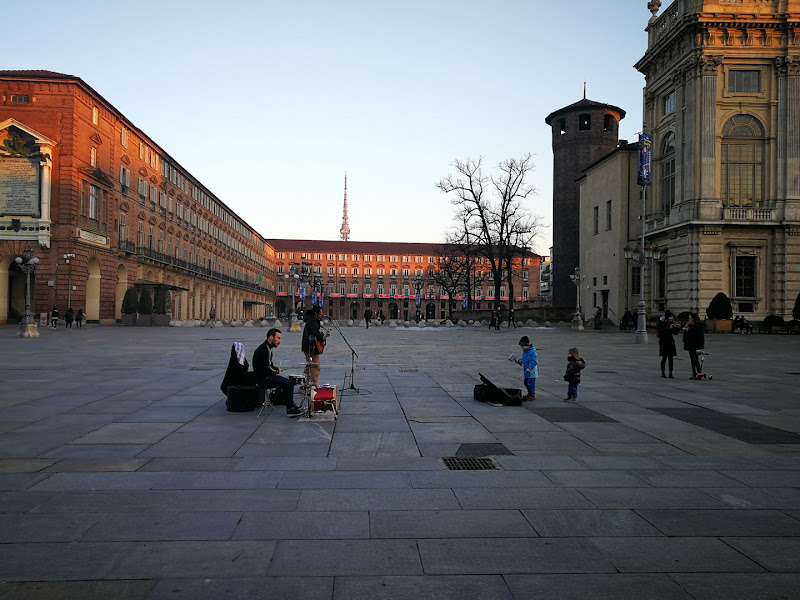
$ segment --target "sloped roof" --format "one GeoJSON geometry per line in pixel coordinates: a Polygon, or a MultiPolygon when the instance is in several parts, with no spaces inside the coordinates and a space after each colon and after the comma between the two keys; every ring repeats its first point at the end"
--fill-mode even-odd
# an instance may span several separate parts
{"type": "Polygon", "coordinates": [[[72,75],[55,72],[47,70],[0,70],[0,76],[12,76],[29,77],[52,78],[73,78],[78,79],[76,76],[72,75]]]}
{"type": "Polygon", "coordinates": [[[545,119],[545,121],[549,126],[553,117],[558,114],[568,112],[573,112],[585,109],[591,109],[612,110],[620,114],[620,120],[624,118],[626,114],[626,111],[616,106],[583,98],[576,102],[567,106],[552,112],[545,119]]]}

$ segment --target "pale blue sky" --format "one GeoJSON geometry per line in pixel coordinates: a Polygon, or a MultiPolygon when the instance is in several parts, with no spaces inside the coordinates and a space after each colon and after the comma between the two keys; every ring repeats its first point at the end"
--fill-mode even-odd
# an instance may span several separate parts
{"type": "MultiPolygon", "coordinates": [[[[537,167],[530,181],[539,191],[527,204],[549,226],[552,222],[552,155],[546,114],[582,98],[584,78],[590,99],[618,105],[627,111],[619,137],[632,140],[641,128],[642,77],[632,66],[646,50],[647,0],[540,0],[272,1],[140,0],[132,3],[41,0],[34,4],[18,2],[6,4],[3,69],[46,69],[80,76],[257,230],[267,237],[337,239],[341,223],[344,175],[347,171],[351,240],[439,242],[452,219],[452,207],[434,183],[449,172],[452,160],[482,156],[489,165],[530,151],[537,167]]],[[[552,229],[544,227],[535,247],[547,255],[552,229]]]]}

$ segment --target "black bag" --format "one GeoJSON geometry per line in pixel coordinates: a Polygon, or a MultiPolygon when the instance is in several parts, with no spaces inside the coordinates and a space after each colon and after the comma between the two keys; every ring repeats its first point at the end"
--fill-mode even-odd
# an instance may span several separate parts
{"type": "Polygon", "coordinates": [[[474,399],[483,402],[487,402],[495,404],[501,404],[505,406],[521,406],[523,395],[522,390],[518,388],[500,388],[494,384],[481,374],[479,374],[480,378],[483,383],[479,384],[474,387],[474,399]]]}
{"type": "Polygon", "coordinates": [[[230,385],[227,389],[226,407],[229,412],[244,412],[251,411],[260,406],[263,401],[259,402],[260,395],[257,388],[253,386],[230,385]]]}

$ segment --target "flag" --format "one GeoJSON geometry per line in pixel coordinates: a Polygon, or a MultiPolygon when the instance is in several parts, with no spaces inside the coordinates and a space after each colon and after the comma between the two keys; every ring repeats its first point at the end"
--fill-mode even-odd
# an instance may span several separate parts
{"type": "Polygon", "coordinates": [[[259,275],[257,281],[258,284],[261,285],[263,277],[263,270],[262,270],[259,275]]]}

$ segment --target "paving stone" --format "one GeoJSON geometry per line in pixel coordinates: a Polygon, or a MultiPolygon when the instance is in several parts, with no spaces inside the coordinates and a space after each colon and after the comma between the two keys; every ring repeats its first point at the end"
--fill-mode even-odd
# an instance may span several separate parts
{"type": "Polygon", "coordinates": [[[703,493],[715,498],[733,508],[770,509],[800,509],[800,490],[789,488],[771,488],[757,489],[741,487],[742,488],[702,488],[703,493]]]}
{"type": "Polygon", "coordinates": [[[475,576],[467,575],[463,576],[396,576],[374,577],[353,577],[337,578],[332,600],[345,600],[355,598],[362,598],[372,600],[394,600],[402,598],[413,598],[417,600],[513,600],[513,598],[503,578],[495,575],[475,576]]]}
{"type": "Polygon", "coordinates": [[[465,509],[589,509],[596,507],[586,497],[574,489],[554,488],[458,488],[453,491],[461,507],[465,509]]]}
{"type": "Polygon", "coordinates": [[[553,483],[546,477],[540,473],[535,471],[528,472],[491,470],[492,471],[455,471],[443,470],[438,472],[431,471],[413,472],[408,473],[412,486],[416,488],[465,488],[469,487],[488,488],[517,488],[554,487],[553,483]]]}
{"type": "Polygon", "coordinates": [[[236,470],[242,460],[241,458],[231,458],[215,457],[207,458],[201,457],[197,458],[193,457],[167,457],[163,458],[143,459],[147,462],[140,467],[139,471],[167,472],[178,471],[229,471],[236,470]]]}
{"type": "Polygon", "coordinates": [[[588,537],[621,536],[656,536],[662,533],[636,513],[628,510],[522,510],[523,514],[541,537],[588,537]]]}
{"type": "Polygon", "coordinates": [[[300,494],[299,490],[246,490],[236,489],[234,490],[187,490],[175,492],[171,502],[165,505],[161,510],[185,512],[226,511],[290,511],[296,508],[300,494]]]}
{"type": "Polygon", "coordinates": [[[547,471],[546,476],[557,485],[563,487],[649,487],[647,482],[642,479],[635,474],[625,471],[604,470],[604,471],[573,470],[569,471],[547,471]]]}
{"type": "Polygon", "coordinates": [[[341,471],[381,471],[385,470],[394,471],[438,471],[442,470],[442,463],[438,458],[432,457],[399,457],[384,456],[380,457],[339,457],[336,459],[336,470],[341,471]]]}
{"type": "Polygon", "coordinates": [[[275,549],[275,542],[271,541],[184,541],[129,543],[133,548],[120,560],[116,561],[112,569],[108,573],[106,577],[116,579],[155,579],[169,577],[187,578],[206,577],[231,577],[264,576],[275,549]]]}
{"type": "Polygon", "coordinates": [[[111,423],[76,439],[74,443],[92,444],[97,443],[102,444],[106,443],[123,444],[127,443],[140,444],[155,443],[180,427],[181,423],[111,423]]]}
{"type": "Polygon", "coordinates": [[[64,491],[43,493],[47,499],[33,507],[32,511],[38,513],[106,513],[111,508],[116,512],[132,513],[162,510],[167,507],[179,497],[180,492],[174,491],[87,491],[64,491]]]}
{"type": "Polygon", "coordinates": [[[144,581],[69,581],[47,582],[33,582],[20,584],[11,592],[7,595],[2,595],[2,588],[0,588],[0,596],[5,600],[72,600],[76,599],[85,600],[107,600],[111,597],[115,600],[145,600],[151,597],[150,593],[154,586],[154,581],[142,580],[144,581]]]}
{"type": "MultiPolygon", "coordinates": [[[[620,600],[624,599],[671,600],[695,600],[703,595],[692,596],[688,594],[666,574],[618,574],[542,574],[508,575],[504,577],[514,598],[557,598],[561,600],[620,600]]],[[[732,595],[725,600],[731,600],[732,595]]]]}
{"type": "Polygon", "coordinates": [[[564,470],[573,469],[582,470],[586,468],[583,464],[574,458],[565,456],[498,456],[493,459],[506,471],[521,470],[538,470],[542,471],[555,470],[564,470]]]}
{"type": "Polygon", "coordinates": [[[645,509],[672,508],[680,507],[684,509],[725,508],[724,504],[699,490],[687,488],[676,489],[624,488],[582,488],[579,492],[599,508],[636,509],[641,508],[645,509]]]}
{"type": "Polygon", "coordinates": [[[219,578],[183,579],[161,579],[146,600],[249,600],[257,598],[295,598],[305,600],[330,600],[333,590],[334,579],[330,577],[282,578],[271,577],[253,578],[236,578],[223,577],[219,578]]]}
{"type": "Polygon", "coordinates": [[[633,456],[587,456],[585,457],[577,457],[577,460],[581,463],[592,469],[609,470],[624,470],[657,469],[663,469],[664,465],[658,460],[653,458],[633,456]]]}
{"type": "Polygon", "coordinates": [[[111,460],[120,459],[134,458],[149,447],[148,445],[127,444],[123,445],[103,445],[99,444],[87,445],[74,445],[70,444],[56,447],[42,455],[46,457],[58,459],[87,459],[92,460],[107,459],[111,460]]]}
{"type": "Polygon", "coordinates": [[[800,572],[800,539],[796,536],[792,538],[788,537],[725,537],[720,539],[771,572],[791,572],[796,573],[800,572]]]}
{"type": "Polygon", "coordinates": [[[758,564],[746,558],[718,539],[695,537],[672,538],[664,537],[626,537],[618,538],[594,538],[590,541],[613,563],[614,567],[621,572],[663,572],[667,573],[684,572],[758,572],[763,570],[758,564]]]}
{"type": "Polygon", "coordinates": [[[511,539],[485,539],[418,539],[419,552],[426,574],[501,574],[538,572],[559,573],[613,573],[615,568],[587,541],[575,539],[543,539],[533,538],[511,539]]]}
{"type": "Polygon", "coordinates": [[[105,578],[109,570],[131,551],[133,544],[122,542],[101,543],[95,542],[70,542],[66,543],[38,543],[0,544],[0,581],[44,581],[77,580],[96,580],[105,578]]]}
{"type": "Polygon", "coordinates": [[[279,540],[284,539],[309,539],[313,540],[336,539],[370,539],[370,516],[368,512],[347,512],[343,511],[331,512],[251,512],[244,514],[231,539],[279,540]]]}
{"type": "Polygon", "coordinates": [[[636,512],[666,535],[675,537],[680,536],[773,536],[800,537],[800,522],[776,510],[730,510],[637,510],[636,512]]]}
{"type": "Polygon", "coordinates": [[[78,540],[90,528],[101,519],[102,513],[72,513],[68,515],[63,514],[0,514],[0,544],[44,542],[64,542],[78,540]]]}
{"type": "Polygon", "coordinates": [[[797,597],[797,593],[800,588],[800,574],[762,573],[733,573],[727,574],[691,573],[677,573],[670,576],[694,598],[701,598],[705,600],[729,600],[736,599],[759,600],[788,600],[797,597]]]}
{"type": "Polygon", "coordinates": [[[205,511],[201,513],[152,512],[135,514],[127,513],[111,513],[104,516],[84,534],[83,539],[89,541],[113,541],[226,540],[231,537],[241,517],[241,513],[231,512],[213,512],[205,511]]]}
{"type": "Polygon", "coordinates": [[[415,510],[447,510],[461,508],[452,490],[434,489],[397,489],[374,489],[352,490],[339,489],[323,490],[302,490],[297,506],[297,510],[308,511],[415,510]]]}
{"type": "Polygon", "coordinates": [[[412,540],[283,540],[278,543],[269,570],[269,576],[329,576],[334,575],[338,577],[372,575],[423,575],[416,543],[412,540]],[[317,556],[322,560],[308,560],[317,556]]]}
{"type": "Polygon", "coordinates": [[[735,487],[738,485],[744,485],[733,479],[715,471],[683,471],[655,470],[638,470],[634,473],[653,486],[658,487],[735,487]]]}
{"type": "Polygon", "coordinates": [[[370,511],[369,527],[372,538],[425,538],[536,537],[536,532],[519,512],[514,510],[446,510],[434,511],[370,511]]]}
{"type": "Polygon", "coordinates": [[[414,435],[410,433],[391,432],[385,433],[375,432],[373,433],[345,433],[337,434],[330,447],[330,456],[342,457],[363,456],[369,457],[400,456],[416,457],[420,455],[414,435]]]}
{"type": "MultiPolygon", "coordinates": [[[[800,487],[800,471],[781,471],[771,470],[769,471],[725,471],[723,474],[752,487],[764,488],[775,487],[800,487]]],[[[729,485],[716,485],[710,484],[703,487],[732,487],[729,485]]]]}
{"type": "Polygon", "coordinates": [[[0,473],[0,491],[22,491],[32,487],[40,482],[46,481],[51,475],[44,473],[0,473]]]}
{"type": "Polygon", "coordinates": [[[241,445],[233,456],[238,457],[327,457],[329,450],[329,443],[319,443],[315,444],[301,443],[267,443],[262,441],[258,443],[253,443],[249,442],[241,445]]]}

